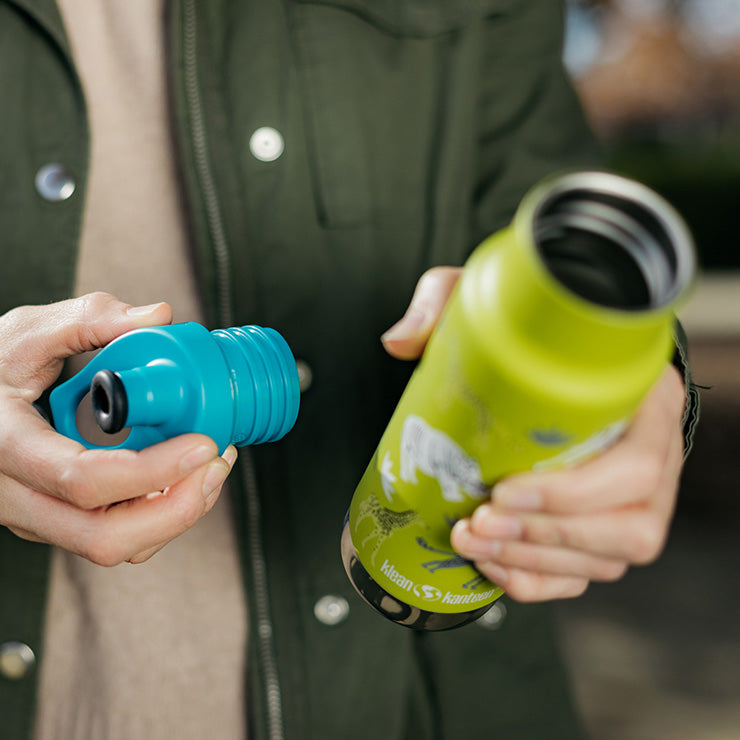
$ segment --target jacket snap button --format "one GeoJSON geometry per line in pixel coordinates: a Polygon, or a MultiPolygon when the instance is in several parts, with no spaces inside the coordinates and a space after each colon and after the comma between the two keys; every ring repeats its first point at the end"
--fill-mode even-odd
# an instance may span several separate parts
{"type": "Polygon", "coordinates": [[[299,387],[301,393],[303,393],[311,387],[313,380],[313,373],[311,367],[304,360],[297,360],[296,365],[298,373],[299,387]]]}
{"type": "Polygon", "coordinates": [[[28,674],[35,664],[36,660],[34,652],[29,646],[24,643],[15,641],[11,641],[0,644],[0,676],[13,680],[19,680],[23,678],[28,674]]]}
{"type": "Polygon", "coordinates": [[[269,162],[276,160],[281,156],[284,150],[284,141],[282,136],[279,131],[271,127],[261,127],[254,131],[249,142],[249,148],[254,157],[260,161],[269,162]]]}
{"type": "Polygon", "coordinates": [[[499,601],[493,605],[490,609],[479,618],[477,619],[475,623],[484,628],[490,630],[496,630],[500,628],[505,620],[507,612],[505,605],[499,601]]]}
{"type": "Polygon", "coordinates": [[[37,191],[41,197],[48,201],[54,202],[63,201],[69,198],[74,193],[76,185],[74,180],[66,170],[63,165],[54,163],[43,166],[39,169],[35,177],[35,186],[37,191]]]}
{"type": "Polygon", "coordinates": [[[314,614],[317,620],[321,623],[328,626],[335,626],[340,624],[348,619],[350,608],[348,601],[343,597],[336,595],[326,595],[318,600],[314,607],[314,614]]]}

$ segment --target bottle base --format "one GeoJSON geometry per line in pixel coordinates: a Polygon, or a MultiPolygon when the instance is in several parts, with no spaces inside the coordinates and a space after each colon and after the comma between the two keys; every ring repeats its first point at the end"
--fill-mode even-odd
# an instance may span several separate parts
{"type": "Polygon", "coordinates": [[[493,602],[472,611],[453,613],[446,613],[427,611],[409,604],[392,595],[379,585],[366,569],[358,557],[352,540],[348,521],[345,521],[341,539],[341,555],[345,570],[352,585],[363,600],[390,621],[412,629],[423,631],[441,631],[453,629],[471,623],[485,614],[493,606],[493,602]]]}

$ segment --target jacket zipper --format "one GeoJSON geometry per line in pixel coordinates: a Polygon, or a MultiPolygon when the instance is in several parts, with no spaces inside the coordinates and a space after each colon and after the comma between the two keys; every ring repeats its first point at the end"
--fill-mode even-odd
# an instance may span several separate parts
{"type": "Polygon", "coordinates": [[[215,184],[207,151],[206,137],[202,111],[202,103],[197,74],[196,29],[195,0],[184,0],[184,71],[186,92],[191,121],[191,127],[196,167],[204,199],[208,227],[212,240],[216,262],[218,311],[220,320],[225,328],[232,326],[232,300],[230,278],[230,256],[215,184]]]}
{"type": "Polygon", "coordinates": [[[243,457],[243,479],[246,491],[248,512],[247,521],[247,532],[251,557],[258,639],[258,649],[263,669],[263,677],[267,706],[269,740],[284,740],[284,731],[282,711],[282,697],[273,644],[273,625],[270,614],[267,584],[267,576],[260,523],[260,511],[253,457],[248,451],[243,457]]]}
{"type": "MultiPolygon", "coordinates": [[[[217,275],[218,313],[223,326],[227,327],[233,324],[232,300],[230,280],[230,255],[217,195],[217,191],[208,155],[197,72],[195,0],[184,0],[184,74],[196,168],[203,195],[208,225],[214,247],[217,275]]],[[[260,522],[259,498],[252,456],[246,448],[240,453],[247,503],[247,532],[252,570],[254,606],[257,619],[257,644],[256,653],[262,665],[267,710],[268,740],[284,740],[282,696],[273,644],[273,625],[270,613],[266,566],[260,522]]]]}

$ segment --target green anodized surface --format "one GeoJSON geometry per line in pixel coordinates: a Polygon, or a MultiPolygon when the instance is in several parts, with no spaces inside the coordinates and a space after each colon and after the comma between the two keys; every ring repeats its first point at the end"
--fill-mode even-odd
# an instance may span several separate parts
{"type": "Polygon", "coordinates": [[[449,535],[455,521],[470,514],[489,495],[490,487],[507,474],[536,467],[551,468],[574,464],[606,447],[619,435],[668,362],[672,349],[673,309],[692,279],[693,259],[692,243],[678,215],[654,194],[634,183],[601,173],[581,173],[545,183],[525,197],[511,226],[485,240],[474,252],[415,373],[407,387],[352,500],[348,527],[359,560],[380,586],[397,599],[423,610],[444,613],[468,612],[494,602],[503,592],[452,550],[449,535]],[[641,290],[608,297],[609,285],[584,298],[581,256],[567,253],[581,229],[569,227],[573,202],[577,213],[596,209],[589,254],[603,249],[605,264],[596,267],[616,271],[616,283],[642,277],[641,290]],[[616,247],[601,236],[613,234],[613,224],[639,238],[625,240],[638,268],[613,266],[616,247]],[[621,207],[633,214],[622,224],[621,207]],[[556,227],[548,227],[548,218],[555,213],[556,227]],[[648,244],[644,255],[639,239],[648,244]]]}

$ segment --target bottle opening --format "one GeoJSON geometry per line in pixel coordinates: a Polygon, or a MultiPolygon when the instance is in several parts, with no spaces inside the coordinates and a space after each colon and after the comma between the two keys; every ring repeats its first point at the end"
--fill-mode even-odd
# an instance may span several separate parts
{"type": "Polygon", "coordinates": [[[93,378],[90,391],[92,405],[96,421],[99,427],[108,434],[116,434],[124,428],[128,411],[128,403],[126,391],[119,375],[106,369],[98,372],[93,378]]]}
{"type": "Polygon", "coordinates": [[[91,392],[87,392],[75,409],[75,425],[78,433],[85,441],[98,447],[115,447],[123,444],[130,434],[131,428],[121,428],[116,432],[108,432],[100,425],[98,408],[91,392]]]}
{"type": "Polygon", "coordinates": [[[693,247],[691,238],[680,216],[659,195],[637,183],[604,173],[581,173],[560,178],[553,189],[541,202],[534,216],[534,236],[541,258],[549,271],[561,284],[580,297],[594,304],[625,310],[647,310],[667,305],[686,287],[693,270],[693,247]]]}
{"type": "Polygon", "coordinates": [[[92,392],[92,399],[93,407],[100,410],[100,414],[106,415],[110,414],[110,404],[108,396],[101,387],[95,387],[92,392]]]}

